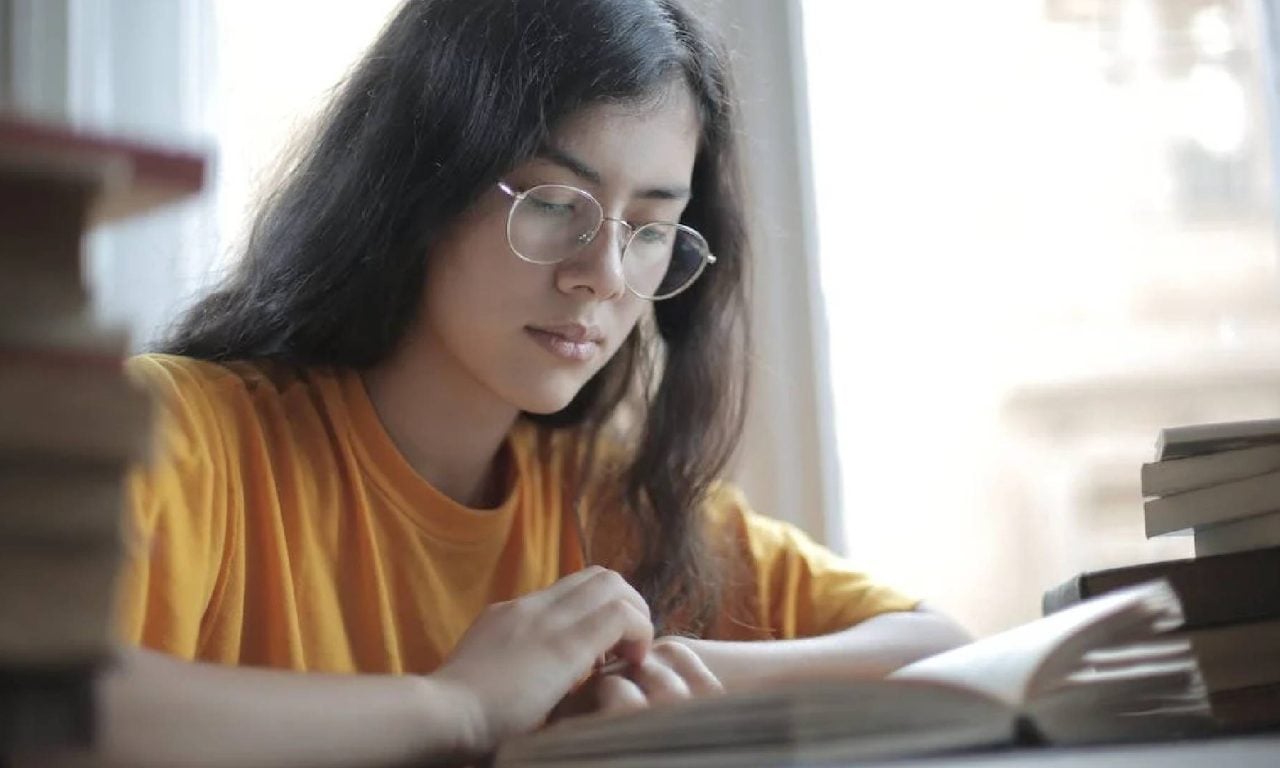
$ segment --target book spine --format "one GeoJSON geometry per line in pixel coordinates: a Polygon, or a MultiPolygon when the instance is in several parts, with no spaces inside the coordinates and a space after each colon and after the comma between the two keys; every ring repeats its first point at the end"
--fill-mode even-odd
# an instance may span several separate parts
{"type": "Polygon", "coordinates": [[[1210,696],[1214,719],[1227,731],[1247,731],[1280,726],[1280,683],[1222,691],[1212,692],[1210,696]]]}
{"type": "Polygon", "coordinates": [[[1273,513],[1197,529],[1194,534],[1196,555],[1200,557],[1227,554],[1280,545],[1280,513],[1273,513]]]}
{"type": "Polygon", "coordinates": [[[1087,598],[1086,592],[1085,576],[1081,575],[1073,578],[1045,592],[1042,599],[1042,614],[1046,616],[1076,604],[1087,598]]]}
{"type": "Polygon", "coordinates": [[[1141,469],[1141,484],[1143,496],[1148,498],[1166,496],[1257,476],[1280,469],[1280,445],[1268,445],[1248,449],[1144,464],[1141,469]]]}
{"type": "Polygon", "coordinates": [[[1161,460],[1176,459],[1250,447],[1259,445],[1280,443],[1280,419],[1264,419],[1251,421],[1190,425],[1181,427],[1164,428],[1159,432],[1156,443],[1156,459],[1161,460]]]}
{"type": "Polygon", "coordinates": [[[1179,632],[1174,635],[1190,641],[1196,655],[1203,678],[1210,692],[1236,689],[1259,685],[1280,683],[1280,621],[1269,621],[1179,632]]]}
{"type": "Polygon", "coordinates": [[[1280,471],[1203,489],[1150,500],[1144,503],[1146,534],[1148,538],[1202,526],[1237,520],[1280,509],[1280,471]]]}
{"type": "Polygon", "coordinates": [[[20,407],[0,410],[0,455],[102,462],[125,461],[143,458],[149,443],[152,415],[151,398],[128,379],[119,358],[93,353],[55,352],[35,356],[0,347],[0,402],[20,404],[20,407]]]}
{"type": "Polygon", "coordinates": [[[82,546],[56,545],[41,547],[26,543],[5,541],[0,546],[0,608],[0,655],[4,663],[51,667],[79,664],[104,657],[110,651],[112,640],[112,617],[116,602],[116,576],[123,563],[124,549],[121,543],[83,542],[82,546]]]}
{"type": "Polygon", "coordinates": [[[122,534],[126,463],[92,463],[60,461],[37,462],[0,458],[0,546],[18,543],[26,545],[47,545],[52,543],[119,542],[122,534]]]}

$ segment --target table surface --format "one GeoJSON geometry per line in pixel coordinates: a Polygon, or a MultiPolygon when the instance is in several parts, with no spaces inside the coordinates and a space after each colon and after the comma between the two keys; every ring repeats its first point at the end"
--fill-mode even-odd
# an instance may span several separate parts
{"type": "Polygon", "coordinates": [[[1280,732],[1262,735],[1223,737],[1205,740],[1079,748],[1022,748],[982,753],[942,756],[859,765],[859,768],[878,766],[889,768],[1007,768],[1013,766],[1030,766],[1038,768],[1144,768],[1157,766],[1164,768],[1280,768],[1280,732]]]}

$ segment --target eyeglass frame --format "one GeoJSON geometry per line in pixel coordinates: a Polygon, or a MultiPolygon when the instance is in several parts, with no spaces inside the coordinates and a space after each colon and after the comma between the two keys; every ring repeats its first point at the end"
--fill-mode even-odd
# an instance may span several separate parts
{"type": "Polygon", "coordinates": [[[624,271],[623,282],[627,290],[640,299],[652,302],[663,301],[675,297],[692,287],[708,265],[715,264],[717,260],[702,234],[695,229],[676,222],[652,221],[637,226],[623,219],[606,216],[603,205],[590,192],[574,186],[565,184],[537,184],[524,191],[518,192],[504,181],[499,180],[497,184],[498,188],[512,199],[506,222],[506,232],[509,248],[516,256],[527,263],[547,266],[561,263],[571,258],[571,253],[553,261],[538,261],[525,256],[515,247],[512,237],[512,225],[516,206],[535,190],[546,188],[566,189],[580,194],[592,202],[599,212],[599,221],[588,237],[580,242],[583,247],[592,243],[603,228],[605,223],[611,221],[621,224],[629,234],[619,253],[619,259],[624,258],[629,247],[638,232],[648,226],[658,224],[673,227],[696,236],[705,246],[701,262],[697,269],[679,290],[660,297],[645,296],[628,285],[624,271]]]}

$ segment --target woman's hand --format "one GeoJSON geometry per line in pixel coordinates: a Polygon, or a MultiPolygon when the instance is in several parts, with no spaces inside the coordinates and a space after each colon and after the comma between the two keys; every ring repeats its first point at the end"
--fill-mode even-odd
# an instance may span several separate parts
{"type": "Polygon", "coordinates": [[[630,665],[620,673],[601,676],[596,682],[597,710],[606,713],[629,711],[691,698],[721,694],[725,689],[695,652],[675,638],[668,637],[657,640],[642,663],[630,665]]]}
{"type": "Polygon", "coordinates": [[[723,686],[701,659],[681,638],[666,637],[655,641],[643,661],[638,664],[630,663],[615,671],[596,674],[564,699],[551,715],[555,720],[592,713],[615,713],[635,710],[690,698],[723,694],[723,686]]]}
{"type": "Polygon", "coordinates": [[[466,632],[444,664],[429,678],[467,710],[471,726],[466,750],[481,753],[493,748],[500,739],[531,730],[545,721],[552,708],[591,671],[597,660],[611,654],[643,670],[654,637],[648,607],[641,596],[617,573],[597,566],[566,576],[548,588],[511,601],[490,605],[466,632]]]}

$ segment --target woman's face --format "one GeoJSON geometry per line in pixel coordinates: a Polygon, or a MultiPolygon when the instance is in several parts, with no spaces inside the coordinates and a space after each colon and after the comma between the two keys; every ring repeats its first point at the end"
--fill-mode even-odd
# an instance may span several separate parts
{"type": "MultiPolygon", "coordinates": [[[[593,241],[557,264],[533,264],[519,258],[509,247],[505,226],[512,199],[495,185],[455,224],[429,255],[423,312],[412,344],[431,358],[431,370],[447,372],[458,387],[480,387],[518,410],[548,414],[566,407],[582,386],[609,361],[650,304],[625,288],[620,257],[628,234],[622,224],[606,221],[593,241]]],[[[678,222],[688,199],[700,128],[693,102],[685,87],[674,87],[656,104],[596,105],[573,115],[536,158],[515,169],[502,180],[518,192],[540,184],[564,184],[586,190],[600,202],[606,216],[638,225],[652,221],[678,222]]]]}

